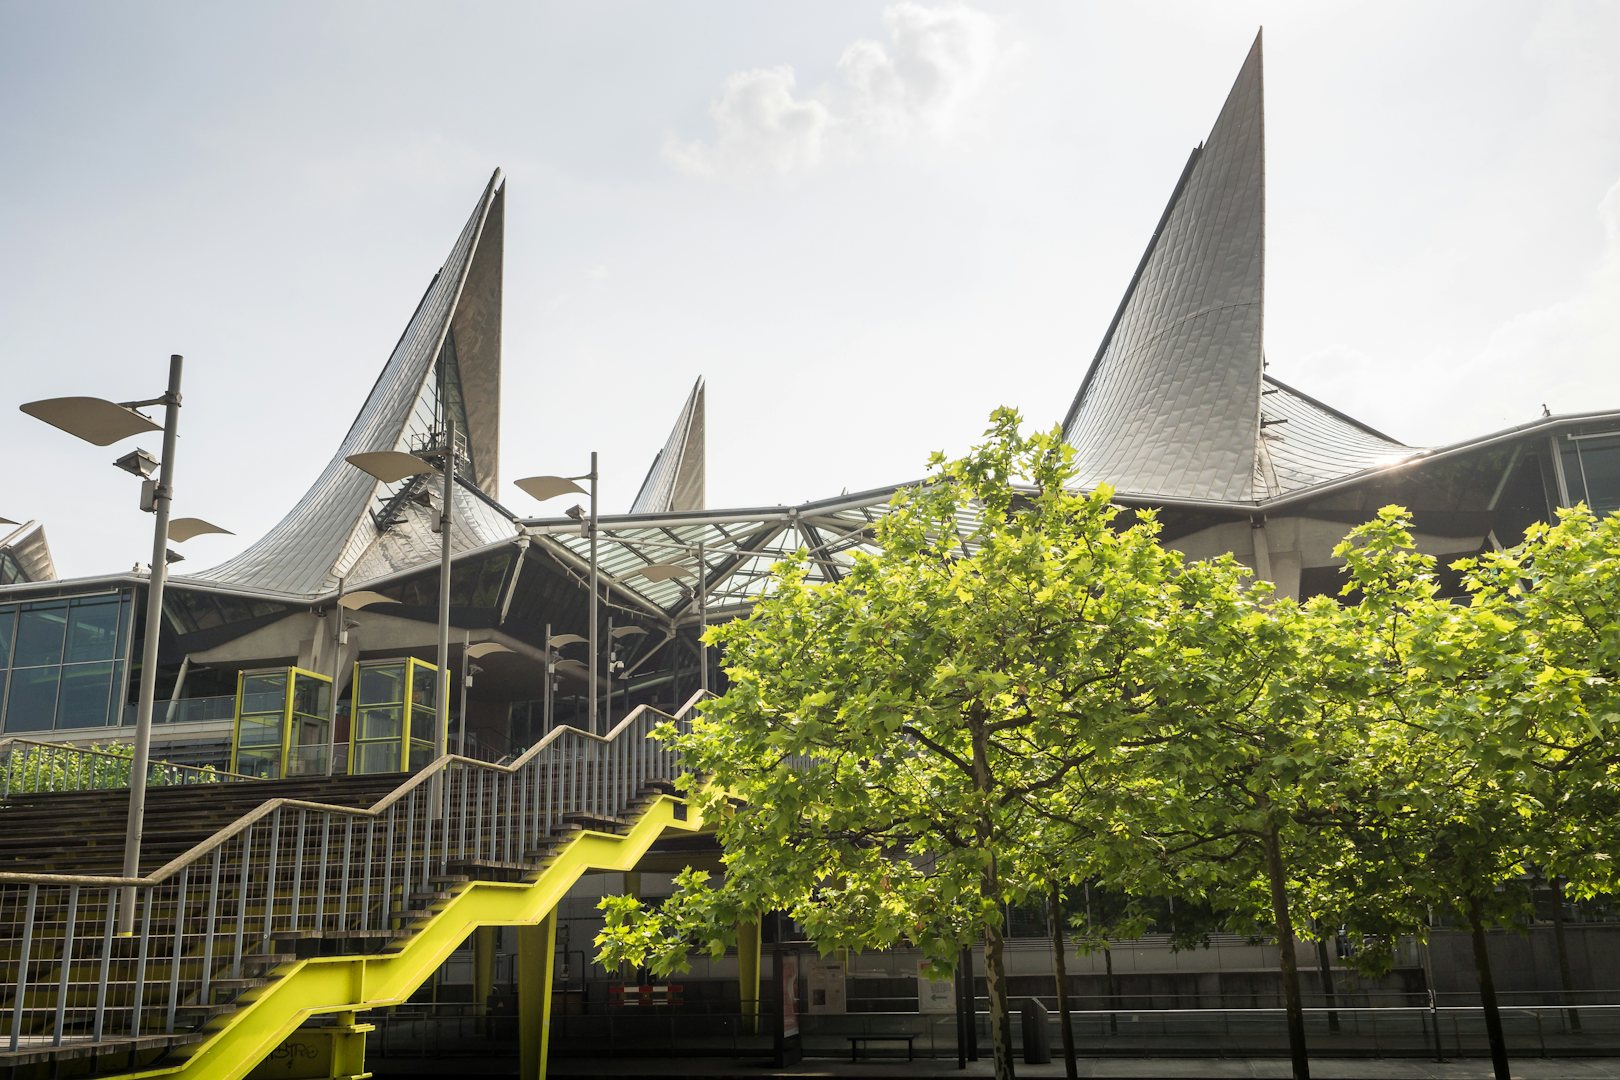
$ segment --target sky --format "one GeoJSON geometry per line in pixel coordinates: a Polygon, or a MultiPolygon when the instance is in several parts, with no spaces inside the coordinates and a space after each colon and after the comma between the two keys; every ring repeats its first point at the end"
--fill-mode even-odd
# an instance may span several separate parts
{"type": "Polygon", "coordinates": [[[610,0],[602,3],[0,3],[0,444],[9,453],[0,516],[43,520],[62,576],[124,571],[150,555],[150,518],[137,509],[137,482],[107,465],[124,449],[83,445],[5,404],[78,393],[129,400],[160,394],[170,352],[187,356],[174,510],[236,531],[186,543],[183,570],[214,564],[269,530],[327,462],[494,168],[507,174],[501,499],[522,513],[547,513],[508,484],[519,475],[583,471],[590,450],[601,453],[603,510],[625,510],[696,377],[707,377],[709,506],[785,504],[916,479],[932,450],[960,453],[981,434],[992,407],[1011,404],[1041,428],[1061,421],[1190,151],[1207,133],[1258,28],[1265,28],[1268,186],[1266,348],[1272,374],[1411,445],[1442,445],[1553,413],[1620,407],[1620,4],[1603,2],[1159,3],[610,0]]]}

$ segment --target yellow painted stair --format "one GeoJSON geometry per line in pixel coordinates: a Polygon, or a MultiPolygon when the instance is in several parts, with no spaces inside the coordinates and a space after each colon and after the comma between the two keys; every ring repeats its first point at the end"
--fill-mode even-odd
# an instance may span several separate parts
{"type": "Polygon", "coordinates": [[[312,958],[283,966],[272,983],[249,995],[206,1042],[189,1048],[190,1057],[174,1066],[127,1074],[130,1078],[181,1077],[199,1080],[234,1080],[246,1076],[306,1021],[319,1014],[356,1012],[403,1003],[479,925],[533,926],[541,924],[582,874],[592,871],[629,871],[666,831],[699,831],[701,820],[687,816],[684,801],[661,795],[643,812],[625,836],[588,830],[578,833],[531,882],[470,882],[419,926],[395,953],[312,958]]]}
{"type": "MultiPolygon", "coordinates": [[[[124,1057],[128,1076],[242,1077],[298,1029],[331,1043],[329,1077],[362,1075],[365,1026],[355,1013],[404,1001],[477,926],[519,926],[520,956],[531,955],[530,972],[551,970],[537,952],[556,926],[550,912],[577,879],[589,870],[629,871],[664,831],[700,829],[672,793],[682,768],[669,742],[651,738],[657,728],[685,723],[700,694],[673,715],[639,707],[603,736],[560,727],[508,766],[447,755],[366,807],[272,797],[140,879],[67,872],[0,872],[0,967],[13,978],[0,988],[0,1066],[17,1076],[106,1075],[105,1063],[124,1057]]],[[[524,1040],[525,1077],[543,1074],[543,1031],[537,1047],[524,1040]]],[[[195,790],[197,814],[208,815],[209,790],[195,790]]],[[[279,1075],[307,1075],[305,1059],[279,1075]]]]}

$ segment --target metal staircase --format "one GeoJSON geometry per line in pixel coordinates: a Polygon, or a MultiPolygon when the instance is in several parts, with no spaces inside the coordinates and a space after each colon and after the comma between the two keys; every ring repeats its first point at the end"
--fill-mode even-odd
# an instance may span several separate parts
{"type": "Polygon", "coordinates": [[[539,925],[577,878],[590,869],[630,869],[665,829],[697,829],[672,791],[681,767],[669,745],[648,737],[659,723],[686,724],[696,696],[672,716],[642,706],[604,737],[560,727],[508,766],[447,755],[414,775],[346,780],[253,781],[152,789],[148,804],[149,859],[140,878],[118,878],[124,792],[37,794],[0,798],[0,1045],[0,1069],[14,1078],[125,1075],[243,1077],[306,1021],[330,1015],[331,1076],[360,1076],[364,1030],[354,1013],[405,999],[477,925],[539,925]],[[119,905],[133,902],[135,932],[118,935],[119,905]]]}

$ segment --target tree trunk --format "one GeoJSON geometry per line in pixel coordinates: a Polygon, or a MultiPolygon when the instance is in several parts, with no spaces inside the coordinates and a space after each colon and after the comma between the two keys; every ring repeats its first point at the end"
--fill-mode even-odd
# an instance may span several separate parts
{"type": "Polygon", "coordinates": [[[1488,953],[1488,948],[1481,905],[1477,896],[1469,896],[1467,903],[1467,915],[1470,927],[1481,1001],[1491,1053],[1495,1080],[1511,1080],[1506,1045],[1488,953]]]}
{"type": "MultiPolygon", "coordinates": [[[[980,887],[985,910],[996,912],[993,917],[986,919],[983,929],[988,1003],[996,1080],[1014,1080],[1015,1071],[1008,1006],[1003,949],[1002,898],[1000,893],[995,844],[994,823],[987,810],[981,808],[975,819],[975,840],[987,857],[980,887]]],[[[982,715],[971,711],[966,718],[972,745],[972,774],[975,788],[983,796],[988,796],[995,783],[990,769],[988,738],[982,715]]]]}
{"type": "Polygon", "coordinates": [[[1326,940],[1319,936],[1316,945],[1320,985],[1325,1004],[1329,1010],[1327,1015],[1329,1031],[1333,1033],[1339,1032],[1340,1028],[1339,1018],[1336,1009],[1336,996],[1333,972],[1331,966],[1330,955],[1326,940]]]}
{"type": "MultiPolygon", "coordinates": [[[[1112,962],[1111,946],[1105,943],[1103,949],[1105,965],[1106,988],[1108,996],[1110,1010],[1114,1010],[1119,1007],[1118,998],[1112,962]]],[[[1110,1011],[1109,1017],[1110,1036],[1118,1036],[1118,1016],[1116,1011],[1110,1011]]]]}
{"type": "Polygon", "coordinates": [[[961,989],[966,1013],[966,1024],[965,1033],[967,1059],[975,1062],[979,1060],[977,1036],[976,1005],[976,986],[971,948],[963,948],[961,952],[960,967],[962,974],[963,985],[961,989]]]}
{"type": "MultiPolygon", "coordinates": [[[[986,980],[994,1063],[995,1080],[1014,1080],[1015,1070],[1005,977],[1002,928],[998,920],[988,920],[984,927],[986,980]]],[[[993,860],[992,865],[985,875],[984,895],[987,899],[998,894],[993,860]]]]}
{"type": "Polygon", "coordinates": [[[1065,1074],[1068,1080],[1076,1080],[1078,1073],[1072,1024],[1072,1015],[1066,965],[1066,952],[1061,889],[1053,883],[1048,898],[1049,917],[1053,948],[1057,999],[1060,1022],[1060,1031],[1065,1063],[1065,1074]]]}
{"type": "Polygon", "coordinates": [[[1286,888],[1286,877],[1281,854],[1279,827],[1274,823],[1268,823],[1263,836],[1268,876],[1279,951],[1293,1080],[1309,1080],[1309,1064],[1294,937],[1286,888]]]}
{"type": "MultiPolygon", "coordinates": [[[[1565,933],[1564,908],[1564,885],[1562,876],[1555,876],[1550,882],[1553,895],[1553,927],[1555,947],[1561,986],[1566,1004],[1573,1006],[1571,971],[1565,933]]],[[[1566,1010],[1570,1031],[1578,1033],[1582,1030],[1579,1011],[1571,1007],[1566,1010]]]]}

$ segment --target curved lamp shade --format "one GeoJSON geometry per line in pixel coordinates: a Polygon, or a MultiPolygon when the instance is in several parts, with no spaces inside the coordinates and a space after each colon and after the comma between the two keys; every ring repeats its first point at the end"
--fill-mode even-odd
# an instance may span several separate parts
{"type": "Polygon", "coordinates": [[[612,639],[617,639],[632,636],[644,635],[648,631],[638,626],[623,626],[614,628],[609,635],[612,639]]]}
{"type": "Polygon", "coordinates": [[[401,602],[395,599],[373,591],[363,590],[358,590],[343,595],[339,602],[342,607],[351,610],[358,610],[373,604],[396,604],[401,602]]]}
{"type": "Polygon", "coordinates": [[[514,484],[536,501],[545,501],[558,496],[571,493],[587,494],[586,490],[570,479],[559,476],[544,475],[514,480],[514,484]]]}
{"type": "Polygon", "coordinates": [[[92,397],[62,397],[26,403],[20,406],[21,411],[95,445],[106,446],[137,434],[162,431],[162,426],[136,411],[104,399],[92,397]]]}
{"type": "Polygon", "coordinates": [[[211,534],[235,535],[234,533],[200,518],[192,517],[184,517],[171,520],[168,531],[169,538],[176,542],[184,542],[197,536],[211,534]]]}
{"type": "Polygon", "coordinates": [[[663,582],[679,577],[696,578],[695,572],[686,567],[670,563],[654,563],[637,570],[640,575],[653,582],[663,582]]]}
{"type": "Polygon", "coordinates": [[[466,656],[474,659],[495,653],[509,653],[513,651],[500,643],[492,642],[482,642],[468,647],[465,651],[466,656]]]}
{"type": "Polygon", "coordinates": [[[588,669],[586,665],[578,660],[570,659],[561,659],[555,665],[555,669],[560,672],[567,671],[570,673],[576,673],[582,677],[588,675],[588,669]]]}
{"type": "Polygon", "coordinates": [[[15,525],[19,523],[11,519],[0,516],[0,525],[15,525]]]}
{"type": "Polygon", "coordinates": [[[431,473],[437,470],[430,463],[413,455],[399,451],[377,451],[348,455],[345,460],[381,482],[391,484],[411,476],[431,473]]]}
{"type": "Polygon", "coordinates": [[[555,648],[559,648],[578,643],[585,643],[588,639],[581,635],[570,633],[566,633],[551,636],[549,639],[548,644],[555,648]]]}

